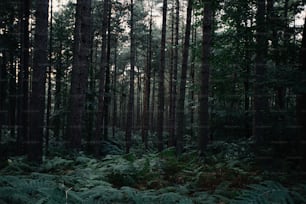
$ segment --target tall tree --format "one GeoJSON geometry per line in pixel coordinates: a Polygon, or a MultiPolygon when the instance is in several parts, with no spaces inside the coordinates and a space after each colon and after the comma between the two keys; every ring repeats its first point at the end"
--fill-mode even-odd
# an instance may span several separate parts
{"type": "Polygon", "coordinates": [[[186,23],[185,34],[184,44],[182,56],[181,76],[180,80],[180,84],[178,102],[176,113],[177,118],[176,137],[176,150],[178,154],[181,154],[183,149],[183,137],[185,130],[185,117],[184,106],[185,100],[187,71],[188,65],[189,50],[190,40],[191,26],[191,22],[192,8],[193,0],[188,0],[187,13],[186,23]]]}
{"type": "MultiPolygon", "coordinates": [[[[302,81],[302,83],[303,91],[299,93],[298,94],[296,98],[296,108],[298,131],[298,135],[300,147],[301,155],[303,158],[301,162],[303,169],[306,169],[306,150],[305,148],[306,144],[305,140],[306,136],[305,137],[306,129],[306,86],[305,81],[302,81]]],[[[305,19],[303,33],[302,44],[300,54],[300,71],[304,74],[306,71],[306,17],[305,19]]]]}
{"type": "Polygon", "coordinates": [[[68,117],[68,127],[69,147],[73,149],[80,149],[81,147],[83,124],[85,105],[85,99],[87,88],[87,82],[88,74],[89,62],[91,35],[91,0],[78,0],[76,8],[76,17],[74,35],[74,46],[72,74],[71,79],[70,102],[70,111],[68,117]]]}
{"type": "Polygon", "coordinates": [[[147,51],[147,61],[145,69],[145,78],[144,82],[145,82],[144,88],[143,105],[143,110],[142,129],[142,139],[145,145],[146,150],[148,147],[148,131],[149,127],[150,99],[150,85],[152,65],[152,28],[153,20],[152,11],[152,7],[151,5],[150,11],[149,30],[149,31],[147,39],[148,46],[147,51]]]}
{"type": "Polygon", "coordinates": [[[161,37],[160,58],[160,63],[158,75],[158,82],[159,86],[158,87],[158,117],[157,132],[158,142],[157,140],[158,151],[162,151],[163,149],[163,135],[164,115],[164,92],[165,94],[164,79],[165,66],[166,62],[165,59],[166,39],[167,18],[167,0],[163,0],[162,29],[161,37]]]}
{"type": "Polygon", "coordinates": [[[107,139],[108,137],[108,132],[109,114],[109,107],[111,99],[110,90],[110,63],[111,45],[111,22],[112,18],[111,20],[112,11],[111,13],[112,5],[111,0],[108,5],[108,11],[107,26],[108,32],[107,30],[108,35],[107,40],[107,58],[105,75],[105,87],[104,106],[104,111],[103,109],[104,117],[104,139],[107,139]]]}
{"type": "Polygon", "coordinates": [[[47,49],[48,35],[48,0],[42,0],[36,2],[35,13],[36,25],[35,29],[34,46],[33,70],[32,83],[32,91],[30,101],[30,126],[30,130],[28,146],[28,160],[35,162],[41,162],[42,160],[43,149],[44,121],[45,99],[45,90],[46,74],[48,62],[48,53],[47,49]]]}
{"type": "Polygon", "coordinates": [[[135,59],[136,49],[135,45],[134,26],[134,4],[133,0],[131,0],[131,5],[130,11],[131,15],[130,20],[130,80],[129,91],[128,108],[126,122],[126,131],[125,135],[126,141],[126,150],[127,154],[130,150],[131,144],[131,137],[133,125],[133,120],[134,100],[134,75],[135,59]]]}
{"type": "Polygon", "coordinates": [[[169,86],[170,91],[169,118],[169,138],[168,145],[170,146],[174,146],[176,145],[175,132],[176,114],[175,116],[176,109],[177,87],[177,82],[178,60],[179,33],[180,11],[180,5],[179,0],[175,0],[173,3],[173,8],[174,10],[174,4],[175,6],[175,11],[173,10],[172,28],[171,38],[172,44],[173,45],[171,51],[172,55],[170,63],[170,82],[169,86]]]}
{"type": "Polygon", "coordinates": [[[104,117],[103,111],[104,105],[105,85],[105,71],[107,68],[107,30],[108,20],[107,20],[110,0],[104,0],[103,4],[102,25],[102,43],[101,56],[101,60],[99,78],[100,79],[99,84],[98,110],[96,121],[96,127],[94,135],[94,152],[96,156],[99,156],[100,152],[99,151],[101,139],[101,135],[103,134],[103,115],[104,117]]]}
{"type": "Polygon", "coordinates": [[[53,0],[49,0],[50,4],[50,22],[49,31],[50,29],[49,36],[49,60],[48,75],[47,82],[48,80],[47,92],[46,117],[46,121],[45,140],[45,150],[47,154],[48,152],[49,146],[50,132],[49,134],[50,126],[50,122],[51,104],[51,97],[52,81],[51,83],[52,77],[51,78],[52,72],[52,63],[53,39],[53,0]]]}
{"type": "MultiPolygon", "coordinates": [[[[191,135],[193,138],[194,134],[194,115],[195,97],[195,70],[196,56],[197,34],[197,30],[196,26],[194,26],[190,29],[192,29],[191,37],[192,37],[191,41],[192,45],[191,58],[190,73],[190,84],[191,82],[190,88],[191,86],[190,95],[190,103],[189,107],[190,113],[190,123],[191,135]]],[[[198,19],[194,19],[194,21],[196,20],[198,19]]]]}
{"type": "Polygon", "coordinates": [[[113,99],[113,105],[112,120],[113,118],[112,125],[112,136],[115,137],[115,129],[118,123],[117,122],[117,93],[116,95],[117,89],[117,71],[118,73],[117,58],[118,52],[117,48],[118,44],[118,40],[116,36],[115,42],[114,53],[114,66],[113,79],[113,83],[112,85],[113,91],[112,95],[113,99]]]}
{"type": "Polygon", "coordinates": [[[267,98],[264,84],[264,80],[266,69],[265,61],[266,45],[266,28],[265,30],[266,0],[257,0],[256,26],[256,48],[255,69],[255,73],[254,96],[254,107],[253,130],[253,134],[258,144],[262,144],[265,140],[264,136],[265,134],[265,126],[266,128],[265,119],[268,107],[268,102],[267,98]]]}
{"type": "Polygon", "coordinates": [[[21,50],[20,65],[20,69],[18,77],[19,81],[18,80],[19,86],[19,93],[20,95],[18,103],[18,113],[17,117],[19,128],[17,131],[17,143],[20,153],[25,153],[25,143],[27,139],[28,127],[28,116],[27,112],[28,106],[28,96],[29,90],[28,92],[29,64],[29,49],[30,45],[29,30],[30,3],[30,0],[21,0],[21,38],[21,50]]]}
{"type": "Polygon", "coordinates": [[[200,87],[199,104],[200,102],[199,109],[199,147],[201,154],[204,154],[207,145],[209,141],[209,113],[208,109],[209,105],[208,103],[209,89],[210,62],[212,42],[212,24],[213,20],[212,1],[210,0],[204,0],[204,7],[203,14],[204,16],[202,28],[203,35],[202,36],[202,65],[200,73],[201,80],[200,87]]]}

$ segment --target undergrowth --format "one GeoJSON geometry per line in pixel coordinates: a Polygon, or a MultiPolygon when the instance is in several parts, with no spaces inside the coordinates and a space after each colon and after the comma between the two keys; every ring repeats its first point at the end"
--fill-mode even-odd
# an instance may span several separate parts
{"type": "Polygon", "coordinates": [[[205,204],[226,203],[238,204],[243,203],[306,203],[306,185],[303,181],[292,183],[283,181],[291,180],[290,173],[284,174],[282,179],[260,170],[253,161],[255,156],[250,153],[249,144],[246,140],[239,143],[219,142],[209,145],[206,156],[200,158],[197,152],[191,148],[177,158],[174,148],[169,148],[160,153],[149,153],[142,155],[133,153],[118,155],[108,155],[99,160],[81,153],[77,155],[64,157],[54,156],[45,159],[41,166],[29,165],[24,157],[13,157],[8,160],[6,166],[0,170],[0,204],[29,203],[53,204],[64,203],[74,204],[85,203],[134,203],[138,204],[149,203],[178,203],[182,204],[201,203],[205,204]]]}

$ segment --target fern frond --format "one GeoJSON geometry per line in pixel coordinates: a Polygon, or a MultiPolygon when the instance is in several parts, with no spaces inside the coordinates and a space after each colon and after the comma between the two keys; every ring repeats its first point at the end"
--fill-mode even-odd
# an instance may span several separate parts
{"type": "Polygon", "coordinates": [[[283,186],[279,183],[274,181],[265,181],[259,184],[248,185],[249,189],[242,191],[241,195],[231,202],[233,204],[253,203],[254,204],[268,204],[272,203],[285,204],[294,204],[293,198],[291,196],[288,189],[283,186]]]}

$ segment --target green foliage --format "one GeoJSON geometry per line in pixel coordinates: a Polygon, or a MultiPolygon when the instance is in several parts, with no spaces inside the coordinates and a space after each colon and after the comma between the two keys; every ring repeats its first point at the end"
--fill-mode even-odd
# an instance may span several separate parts
{"type": "MultiPolygon", "coordinates": [[[[46,203],[51,204],[68,202],[69,204],[94,203],[170,203],[202,203],[206,204],[227,203],[304,203],[306,199],[306,185],[285,186],[279,182],[273,180],[265,181],[266,175],[258,171],[252,162],[253,155],[249,153],[251,141],[245,140],[237,143],[223,142],[217,142],[209,145],[206,156],[200,158],[195,150],[176,156],[174,147],[167,149],[160,153],[145,154],[140,157],[132,153],[124,155],[109,155],[99,160],[81,154],[65,158],[56,156],[51,158],[45,158],[45,162],[39,167],[29,165],[23,157],[10,158],[9,165],[0,171],[0,203],[46,203]]],[[[289,180],[289,175],[285,175],[282,181],[289,180]]]]}
{"type": "Polygon", "coordinates": [[[261,183],[249,185],[249,189],[245,190],[243,190],[239,196],[234,200],[231,203],[235,204],[246,203],[262,204],[271,203],[287,204],[291,204],[295,203],[291,195],[290,194],[289,189],[274,181],[265,181],[261,183]]]}

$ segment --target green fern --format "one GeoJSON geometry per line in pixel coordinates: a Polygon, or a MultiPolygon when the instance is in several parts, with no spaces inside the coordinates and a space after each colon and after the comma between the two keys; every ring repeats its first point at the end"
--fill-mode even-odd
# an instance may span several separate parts
{"type": "Polygon", "coordinates": [[[258,204],[269,204],[273,203],[282,204],[294,204],[294,201],[289,192],[290,192],[287,188],[278,183],[274,181],[265,181],[259,184],[248,185],[249,189],[245,190],[242,191],[241,195],[231,202],[233,204],[243,204],[247,203],[258,204]]]}

